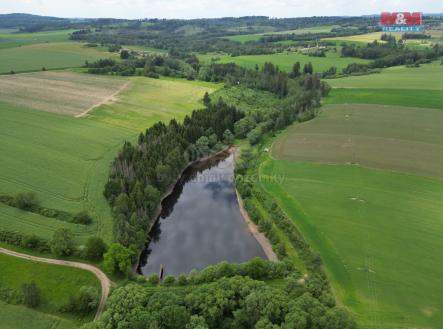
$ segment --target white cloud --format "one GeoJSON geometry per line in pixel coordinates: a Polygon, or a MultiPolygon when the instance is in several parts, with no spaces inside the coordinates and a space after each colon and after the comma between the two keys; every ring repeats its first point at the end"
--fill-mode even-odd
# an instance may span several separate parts
{"type": "Polygon", "coordinates": [[[275,17],[325,16],[340,15],[355,15],[374,14],[383,11],[404,11],[443,12],[443,1],[437,0],[304,0],[124,0],[17,0],[0,0],[0,13],[23,12],[44,15],[68,17],[99,17],[140,18],[149,17],[172,18],[219,17],[230,16],[261,15],[275,17]]]}

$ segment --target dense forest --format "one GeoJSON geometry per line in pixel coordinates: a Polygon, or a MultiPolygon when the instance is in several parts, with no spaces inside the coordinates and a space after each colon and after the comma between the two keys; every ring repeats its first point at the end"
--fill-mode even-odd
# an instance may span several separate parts
{"type": "Polygon", "coordinates": [[[261,329],[292,329],[296,328],[315,329],[352,329],[357,328],[355,322],[345,310],[323,302],[313,296],[309,291],[307,279],[303,279],[299,273],[295,272],[284,280],[284,289],[274,288],[264,282],[241,276],[229,277],[230,266],[228,264],[219,270],[224,270],[226,275],[221,279],[205,284],[195,285],[192,278],[188,279],[182,277],[179,283],[163,283],[161,288],[153,291],[151,283],[146,287],[135,284],[129,284],[116,290],[108,301],[108,308],[99,322],[86,325],[81,329],[100,329],[104,328],[115,329],[157,328],[184,329],[246,329],[250,328],[261,329]]]}
{"type": "Polygon", "coordinates": [[[312,109],[319,105],[319,100],[328,90],[325,84],[316,76],[309,73],[299,75],[293,79],[288,77],[269,62],[261,71],[246,70],[230,64],[217,66],[209,74],[214,74],[219,81],[224,81],[228,87],[234,81],[234,85],[269,91],[281,99],[280,108],[266,113],[244,113],[220,99],[212,102],[206,94],[204,99],[205,109],[195,111],[181,123],[173,120],[167,125],[163,123],[157,123],[139,136],[137,145],[126,143],[113,163],[110,177],[103,192],[113,209],[116,240],[124,246],[129,247],[136,255],[146,241],[147,231],[152,223],[161,197],[175,182],[182,171],[188,163],[220,150],[226,145],[232,143],[233,133],[239,138],[248,138],[251,144],[257,144],[264,133],[284,127],[292,122],[301,114],[312,113],[312,109]]]}

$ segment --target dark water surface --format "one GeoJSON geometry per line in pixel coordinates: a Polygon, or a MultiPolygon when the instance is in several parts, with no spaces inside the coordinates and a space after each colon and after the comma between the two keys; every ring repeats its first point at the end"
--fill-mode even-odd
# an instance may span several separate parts
{"type": "Polygon", "coordinates": [[[235,193],[233,178],[233,155],[227,153],[214,159],[202,162],[187,169],[175,187],[173,193],[162,202],[163,210],[157,223],[151,233],[151,241],[146,247],[141,256],[139,269],[140,273],[147,275],[158,272],[162,264],[164,268],[164,274],[177,275],[181,273],[188,273],[193,269],[201,269],[209,265],[223,261],[238,262],[246,261],[256,256],[266,257],[261,247],[249,231],[241,215],[235,193]]]}

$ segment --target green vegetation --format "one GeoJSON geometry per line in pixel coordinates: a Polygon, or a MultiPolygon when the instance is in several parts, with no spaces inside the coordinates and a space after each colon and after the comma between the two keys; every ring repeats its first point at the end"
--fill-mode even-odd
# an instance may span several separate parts
{"type": "Polygon", "coordinates": [[[318,26],[308,27],[295,30],[288,30],[275,32],[271,32],[255,34],[248,34],[236,35],[224,37],[225,38],[232,41],[243,42],[241,43],[252,41],[259,41],[263,36],[272,35],[286,34],[290,34],[295,33],[293,34],[316,33],[321,33],[330,32],[334,28],[339,26],[337,25],[320,25],[318,26]]]}
{"type": "MultiPolygon", "coordinates": [[[[325,38],[321,40],[326,41],[334,41],[340,44],[342,43],[363,45],[375,41],[382,42],[384,41],[379,40],[384,32],[374,32],[370,33],[357,35],[344,36],[325,38]]],[[[417,46],[423,47],[428,46],[432,43],[439,43],[443,42],[442,35],[443,37],[443,30],[432,29],[425,32],[432,37],[429,39],[407,39],[405,43],[409,46],[417,46]]],[[[398,40],[402,38],[403,34],[402,32],[393,32],[388,34],[393,36],[398,40]]]]}
{"type": "Polygon", "coordinates": [[[361,105],[350,105],[331,105],[324,107],[320,116],[315,120],[291,127],[275,144],[272,150],[272,155],[279,159],[328,163],[349,163],[384,169],[401,171],[443,179],[443,133],[441,129],[443,122],[443,112],[435,109],[391,107],[387,106],[361,105]]]}
{"type": "Polygon", "coordinates": [[[202,106],[199,102],[203,96],[205,92],[212,92],[222,86],[212,83],[208,83],[197,81],[192,81],[168,79],[149,79],[141,77],[135,77],[130,79],[131,83],[127,90],[120,94],[117,100],[111,104],[105,104],[96,109],[88,114],[88,120],[96,122],[105,123],[113,126],[125,128],[138,133],[144,130],[154,123],[160,121],[166,122],[173,117],[181,121],[186,114],[190,113],[192,110],[202,106]]]}
{"type": "Polygon", "coordinates": [[[440,258],[442,226],[439,218],[443,205],[440,201],[443,193],[442,177],[443,151],[441,126],[443,126],[441,69],[438,62],[416,68],[396,67],[384,69],[381,73],[327,80],[334,87],[324,102],[329,105],[322,107],[319,117],[311,121],[292,126],[276,140],[271,151],[274,161],[269,158],[260,166],[263,177],[284,177],[280,183],[270,180],[263,180],[262,185],[272,194],[301,231],[311,246],[322,255],[336,297],[356,316],[360,325],[371,327],[438,327],[443,318],[442,307],[437,281],[442,274],[443,268],[434,264],[440,258]]]}
{"type": "Polygon", "coordinates": [[[0,301],[0,316],[2,329],[27,329],[31,328],[36,329],[46,329],[51,328],[62,329],[77,329],[79,323],[56,316],[30,309],[20,305],[12,305],[0,301]]]}
{"type": "Polygon", "coordinates": [[[354,63],[366,64],[370,61],[357,58],[349,58],[341,57],[340,54],[330,51],[326,53],[326,57],[317,57],[309,56],[299,52],[292,52],[263,55],[248,55],[231,57],[230,55],[210,53],[205,55],[198,55],[201,62],[209,62],[213,59],[217,59],[217,63],[234,63],[253,70],[257,64],[260,68],[266,62],[271,62],[276,65],[282,70],[289,73],[296,62],[300,62],[302,66],[310,61],[315,68],[315,72],[322,72],[327,70],[333,66],[340,70],[344,68],[349,64],[354,63]]]}
{"type": "Polygon", "coordinates": [[[443,91],[437,90],[430,90],[420,89],[422,90],[394,89],[358,88],[334,88],[325,100],[325,104],[373,104],[396,105],[408,107],[421,107],[443,109],[443,91]]]}
{"type": "Polygon", "coordinates": [[[8,48],[0,50],[0,73],[35,71],[43,70],[41,68],[50,69],[55,69],[75,67],[80,67],[87,61],[94,61],[104,57],[115,57],[117,55],[106,52],[106,48],[98,47],[87,47],[79,43],[69,42],[61,42],[59,43],[45,43],[29,45],[21,47],[8,48]]]}
{"type": "Polygon", "coordinates": [[[443,319],[441,296],[443,292],[438,282],[443,273],[443,268],[437,260],[441,258],[443,225],[439,219],[443,209],[443,185],[439,181],[415,176],[362,168],[357,166],[307,164],[289,161],[269,161],[262,166],[262,174],[285,176],[284,184],[277,184],[267,181],[262,184],[277,198],[279,203],[294,221],[310,244],[322,255],[336,294],[343,303],[356,314],[360,324],[369,326],[418,327],[438,327],[443,319]]]}
{"type": "Polygon", "coordinates": [[[81,225],[62,221],[12,207],[0,203],[0,229],[31,234],[50,240],[55,230],[59,228],[67,228],[74,234],[74,241],[84,243],[88,237],[96,235],[108,242],[112,241],[112,227],[110,209],[102,194],[110,163],[124,140],[135,140],[138,133],[158,120],[181,119],[193,109],[201,106],[199,102],[205,92],[215,90],[216,84],[170,80],[158,80],[143,78],[131,79],[131,87],[123,92],[116,103],[103,105],[95,110],[87,117],[78,119],[46,112],[37,111],[0,102],[1,149],[3,153],[9,155],[2,160],[0,173],[0,194],[13,195],[22,192],[33,191],[41,207],[60,209],[75,214],[85,209],[93,220],[92,225],[81,225]]]}
{"type": "MultiPolygon", "coordinates": [[[[190,286],[180,287],[170,287],[175,281],[173,277],[165,278],[161,286],[155,289],[134,284],[129,284],[116,290],[110,298],[108,307],[101,320],[93,326],[88,325],[82,328],[117,328],[126,329],[135,328],[147,322],[161,328],[199,328],[203,329],[232,328],[288,328],[351,329],[356,328],[355,323],[345,311],[320,302],[307,292],[309,284],[304,282],[300,275],[295,274],[283,282],[283,288],[268,286],[265,282],[254,280],[249,277],[233,276],[227,275],[216,281],[195,286],[191,277],[190,286]]],[[[261,273],[263,261],[254,263],[251,267],[251,273],[261,273]]]]}
{"type": "Polygon", "coordinates": [[[417,68],[407,68],[403,66],[392,67],[383,70],[382,73],[348,77],[336,79],[329,79],[328,82],[333,88],[351,88],[402,89],[440,90],[441,92],[443,89],[443,84],[441,78],[443,74],[443,67],[438,60],[430,64],[424,64],[417,68]]]}
{"type": "Polygon", "coordinates": [[[69,34],[76,30],[68,30],[50,31],[31,33],[11,33],[15,30],[4,30],[0,29],[0,50],[6,48],[20,47],[32,44],[52,43],[59,42],[64,42],[69,41],[69,34]]]}
{"type": "Polygon", "coordinates": [[[325,104],[349,104],[353,103],[362,104],[374,104],[395,105],[411,107],[422,107],[443,109],[443,85],[440,78],[443,74],[443,66],[437,61],[430,64],[424,64],[417,68],[408,68],[403,66],[387,68],[381,71],[381,73],[327,80],[330,85],[334,87],[328,98],[325,99],[325,104]]]}
{"type": "MultiPolygon", "coordinates": [[[[0,268],[0,302],[7,302],[11,304],[19,304],[22,302],[35,307],[37,323],[41,320],[41,322],[64,322],[63,318],[67,319],[67,326],[75,323],[77,324],[91,319],[89,311],[87,317],[81,316],[74,316],[63,312],[64,307],[69,304],[70,297],[78,294],[82,287],[91,287],[100,292],[100,285],[95,276],[91,273],[78,269],[46,264],[25,260],[10,256],[0,254],[0,262],[2,265],[0,268]],[[31,304],[33,293],[32,282],[34,282],[35,286],[38,291],[39,301],[35,304],[31,304]],[[55,315],[50,317],[49,313],[55,315]],[[24,300],[21,298],[28,298],[24,300]]],[[[33,314],[22,306],[18,305],[17,306],[7,305],[5,309],[13,309],[14,313],[7,315],[3,318],[3,306],[0,312],[0,317],[9,321],[13,321],[14,317],[18,324],[26,320],[21,319],[22,314],[33,314]]],[[[27,315],[23,319],[28,319],[27,315]]]]}

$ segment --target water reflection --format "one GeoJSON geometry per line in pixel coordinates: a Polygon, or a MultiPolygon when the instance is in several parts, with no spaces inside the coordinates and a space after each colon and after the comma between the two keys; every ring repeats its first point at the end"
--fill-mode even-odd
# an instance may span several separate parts
{"type": "Polygon", "coordinates": [[[141,256],[139,271],[144,274],[158,273],[160,266],[163,265],[165,274],[175,275],[189,272],[194,268],[199,269],[225,260],[233,262],[242,262],[257,256],[265,258],[263,250],[249,231],[241,215],[235,194],[233,179],[233,155],[226,153],[214,159],[199,163],[187,169],[170,196],[163,201],[163,210],[157,223],[151,233],[151,241],[146,247],[141,256]]]}

